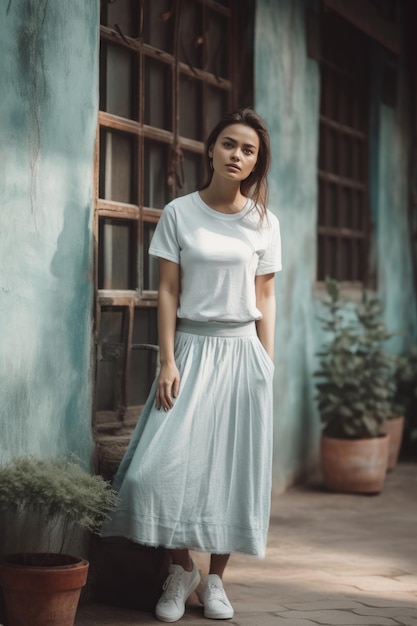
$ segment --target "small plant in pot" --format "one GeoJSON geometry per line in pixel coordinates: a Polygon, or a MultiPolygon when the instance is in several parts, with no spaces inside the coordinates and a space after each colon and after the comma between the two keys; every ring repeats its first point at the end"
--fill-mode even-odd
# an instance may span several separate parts
{"type": "Polygon", "coordinates": [[[392,378],[393,384],[390,411],[385,422],[381,426],[381,432],[389,435],[389,445],[388,470],[391,471],[396,467],[398,461],[403,435],[405,418],[404,417],[407,409],[408,401],[407,397],[411,371],[407,357],[403,355],[396,357],[396,362],[392,372],[392,378]]]}
{"type": "Polygon", "coordinates": [[[327,340],[318,354],[319,367],[316,373],[317,403],[323,427],[321,446],[322,469],[326,486],[333,491],[368,493],[378,493],[382,488],[386,474],[388,453],[388,437],[380,433],[380,427],[389,414],[392,387],[389,375],[394,358],[383,349],[384,342],[391,336],[381,319],[381,307],[378,299],[364,291],[361,304],[355,307],[341,298],[339,285],[336,280],[326,279],[326,290],[329,297],[324,303],[329,315],[320,318],[327,340]]]}
{"type": "Polygon", "coordinates": [[[398,357],[393,376],[395,384],[395,390],[393,395],[391,413],[383,426],[383,431],[390,433],[390,450],[389,469],[394,469],[398,459],[404,432],[405,436],[404,448],[406,453],[415,458],[415,449],[413,452],[413,442],[417,440],[417,346],[412,344],[405,353],[398,357]]]}
{"type": "Polygon", "coordinates": [[[417,345],[413,345],[408,351],[405,356],[407,363],[407,391],[404,404],[405,404],[405,451],[407,455],[413,459],[417,458],[417,345]]]}
{"type": "Polygon", "coordinates": [[[64,553],[85,531],[98,532],[106,516],[117,506],[118,498],[108,483],[99,476],[94,476],[84,471],[74,459],[54,458],[42,460],[31,457],[15,459],[0,467],[0,500],[2,552],[6,552],[0,563],[0,585],[2,589],[8,626],[26,624],[32,626],[73,626],[81,589],[85,585],[89,561],[64,553]]]}

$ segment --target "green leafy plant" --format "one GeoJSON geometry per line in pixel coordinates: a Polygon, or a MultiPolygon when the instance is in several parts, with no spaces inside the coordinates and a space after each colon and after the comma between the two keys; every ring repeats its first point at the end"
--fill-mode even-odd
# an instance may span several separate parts
{"type": "Polygon", "coordinates": [[[77,531],[85,530],[95,533],[99,531],[104,520],[118,504],[118,495],[101,476],[92,475],[82,469],[76,460],[61,458],[39,459],[32,457],[14,459],[8,463],[0,466],[0,505],[3,542],[7,551],[10,544],[17,550],[30,552],[47,551],[54,545],[53,552],[61,552],[77,531]]]}
{"type": "Polygon", "coordinates": [[[417,346],[412,346],[407,352],[399,357],[395,371],[395,391],[393,399],[393,415],[399,415],[410,414],[415,408],[417,400],[417,346]]]}
{"type": "Polygon", "coordinates": [[[402,416],[406,413],[409,402],[410,386],[412,383],[412,372],[407,358],[404,354],[398,357],[397,362],[393,372],[393,378],[395,387],[392,399],[391,414],[388,418],[393,418],[397,416],[402,416]]]}
{"type": "Polygon", "coordinates": [[[417,441],[417,345],[412,345],[404,354],[399,357],[395,373],[395,391],[392,404],[392,415],[395,416],[401,415],[406,417],[406,437],[409,443],[414,446],[417,441]]]}
{"type": "Polygon", "coordinates": [[[328,316],[319,318],[328,338],[318,355],[319,359],[319,367],[316,373],[317,402],[323,426],[323,434],[330,437],[352,439],[378,437],[380,425],[389,415],[391,407],[390,401],[393,394],[393,382],[389,379],[394,357],[384,350],[384,343],[391,336],[381,318],[381,306],[378,298],[364,291],[361,304],[352,309],[352,305],[341,299],[339,284],[335,280],[326,279],[326,290],[329,297],[324,303],[328,311],[328,316]]]}

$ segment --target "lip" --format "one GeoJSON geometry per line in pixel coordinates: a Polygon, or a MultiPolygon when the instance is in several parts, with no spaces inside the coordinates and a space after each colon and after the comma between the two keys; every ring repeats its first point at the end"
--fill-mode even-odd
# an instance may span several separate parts
{"type": "Polygon", "coordinates": [[[233,163],[230,163],[225,166],[228,168],[230,168],[237,171],[239,171],[242,169],[239,166],[233,163]]]}

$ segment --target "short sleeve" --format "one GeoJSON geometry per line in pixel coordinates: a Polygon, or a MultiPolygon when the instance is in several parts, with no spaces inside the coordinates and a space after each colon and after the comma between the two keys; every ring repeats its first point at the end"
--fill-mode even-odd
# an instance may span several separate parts
{"type": "Polygon", "coordinates": [[[256,272],[256,275],[261,275],[278,272],[282,269],[281,250],[281,239],[279,222],[275,215],[269,213],[268,215],[269,225],[266,230],[266,234],[267,244],[264,252],[260,255],[258,265],[256,272]]]}
{"type": "Polygon", "coordinates": [[[159,221],[156,227],[149,249],[149,254],[153,256],[163,258],[179,264],[180,262],[180,249],[177,237],[176,219],[175,208],[171,205],[166,205],[162,213],[159,221]]]}

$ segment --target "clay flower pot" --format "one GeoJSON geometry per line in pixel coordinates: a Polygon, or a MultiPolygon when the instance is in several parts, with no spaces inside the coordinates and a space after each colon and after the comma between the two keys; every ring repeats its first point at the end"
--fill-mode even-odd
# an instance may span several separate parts
{"type": "Polygon", "coordinates": [[[43,555],[45,564],[39,564],[39,554],[28,555],[24,554],[5,557],[0,564],[0,582],[3,592],[4,602],[8,626],[73,626],[81,590],[86,582],[89,563],[85,560],[61,554],[51,555],[43,555]],[[28,556],[32,557],[33,564],[28,564],[28,556]],[[51,565],[52,557],[56,565],[51,565]]]}
{"type": "Polygon", "coordinates": [[[398,461],[398,459],[402,441],[404,426],[404,416],[396,416],[388,419],[381,425],[381,432],[389,435],[390,440],[389,447],[388,470],[392,471],[395,467],[398,461]]]}
{"type": "Polygon", "coordinates": [[[387,469],[389,438],[386,434],[374,438],[353,440],[332,438],[323,436],[321,442],[321,459],[323,476],[326,487],[331,491],[353,493],[379,493],[383,487],[387,469]]]}

